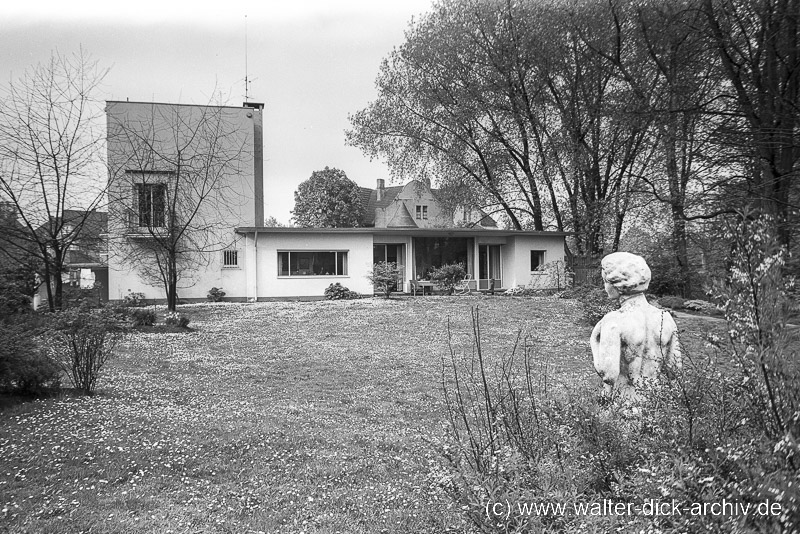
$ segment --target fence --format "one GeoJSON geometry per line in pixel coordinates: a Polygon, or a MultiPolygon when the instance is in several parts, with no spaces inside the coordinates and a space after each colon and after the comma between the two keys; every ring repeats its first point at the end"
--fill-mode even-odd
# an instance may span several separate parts
{"type": "Polygon", "coordinates": [[[597,286],[602,286],[602,278],[600,268],[601,256],[572,256],[570,263],[570,268],[574,274],[574,286],[584,285],[597,286]]]}

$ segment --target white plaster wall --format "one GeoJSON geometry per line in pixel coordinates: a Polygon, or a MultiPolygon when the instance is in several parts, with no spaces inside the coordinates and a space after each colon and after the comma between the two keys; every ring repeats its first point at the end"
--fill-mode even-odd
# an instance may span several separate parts
{"type": "MultiPolygon", "coordinates": [[[[208,291],[213,287],[222,287],[228,297],[245,297],[247,293],[245,265],[246,253],[242,238],[233,232],[234,227],[257,224],[254,196],[254,120],[260,120],[259,111],[246,108],[225,107],[212,109],[220,115],[226,154],[235,154],[234,172],[227,175],[225,185],[217,192],[221,198],[209,198],[201,207],[197,220],[214,228],[215,237],[207,241],[213,243],[213,250],[205,254],[209,265],[198,270],[179,284],[178,299],[205,299],[208,291]],[[222,269],[222,252],[223,248],[238,248],[240,269],[222,269]]],[[[128,233],[127,219],[131,201],[129,193],[137,177],[126,174],[125,170],[136,170],[139,166],[128,157],[133,149],[127,143],[126,136],[119,134],[121,123],[134,130],[151,128],[155,120],[157,130],[169,132],[176,113],[190,123],[203,111],[203,107],[130,102],[109,102],[106,109],[109,129],[108,155],[110,168],[109,213],[109,299],[122,299],[129,292],[141,292],[148,299],[165,299],[165,291],[161,285],[149,285],[141,279],[128,251],[131,242],[124,236],[128,233]]],[[[161,149],[169,153],[169,136],[165,136],[161,149]]]]}
{"type": "MultiPolygon", "coordinates": [[[[544,261],[546,263],[560,260],[564,262],[564,238],[560,236],[511,236],[504,252],[504,275],[508,275],[508,282],[504,281],[504,287],[519,286],[523,287],[529,285],[531,281],[532,272],[530,268],[530,251],[535,250],[545,250],[544,261]]],[[[545,285],[549,288],[552,284],[549,280],[545,285]]]]}
{"type": "Polygon", "coordinates": [[[325,289],[331,284],[338,282],[353,291],[363,294],[373,294],[373,287],[365,275],[372,269],[373,249],[373,237],[369,234],[328,234],[318,235],[301,233],[281,234],[265,234],[259,233],[258,240],[257,265],[251,264],[257,271],[258,298],[305,297],[323,297],[325,289]],[[348,251],[348,274],[343,276],[324,276],[278,277],[278,251],[348,251]]]}

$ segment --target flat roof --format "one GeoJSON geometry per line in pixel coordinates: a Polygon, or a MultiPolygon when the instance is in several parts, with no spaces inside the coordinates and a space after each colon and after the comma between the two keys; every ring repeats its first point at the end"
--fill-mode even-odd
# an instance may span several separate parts
{"type": "Polygon", "coordinates": [[[571,234],[567,232],[545,231],[508,230],[479,228],[381,228],[375,227],[321,228],[275,227],[237,227],[234,232],[241,234],[257,233],[288,234],[306,234],[310,233],[319,234],[395,234],[415,236],[424,236],[428,235],[437,236],[471,236],[475,235],[504,237],[519,236],[564,237],[571,234]]]}
{"type": "Polygon", "coordinates": [[[148,105],[171,106],[197,107],[212,108],[218,108],[244,110],[259,109],[263,109],[263,103],[249,102],[245,105],[240,106],[230,105],[200,104],[173,103],[163,102],[128,101],[114,100],[106,100],[106,104],[125,104],[148,105]]]}

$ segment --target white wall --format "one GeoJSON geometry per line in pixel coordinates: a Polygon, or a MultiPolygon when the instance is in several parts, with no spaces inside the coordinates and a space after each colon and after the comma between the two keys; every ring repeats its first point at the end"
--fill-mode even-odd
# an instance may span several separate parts
{"type": "MultiPolygon", "coordinates": [[[[257,288],[259,298],[270,297],[274,298],[291,297],[323,297],[325,289],[330,285],[337,282],[353,291],[363,294],[373,294],[373,287],[365,275],[372,269],[373,251],[373,236],[369,234],[354,234],[272,233],[258,233],[257,261],[248,263],[248,269],[252,268],[258,280],[249,275],[247,296],[252,298],[257,288]],[[278,251],[348,251],[347,266],[348,275],[338,276],[312,276],[278,277],[278,251]]],[[[249,244],[252,248],[252,234],[249,244]]]]}
{"type": "MultiPolygon", "coordinates": [[[[564,238],[560,236],[513,236],[508,239],[509,243],[503,250],[504,287],[520,286],[522,287],[530,285],[532,276],[543,276],[537,274],[533,274],[530,268],[530,254],[532,250],[545,250],[544,262],[564,261],[564,238]]],[[[549,281],[543,286],[548,287],[554,286],[554,282],[549,281]]]]}

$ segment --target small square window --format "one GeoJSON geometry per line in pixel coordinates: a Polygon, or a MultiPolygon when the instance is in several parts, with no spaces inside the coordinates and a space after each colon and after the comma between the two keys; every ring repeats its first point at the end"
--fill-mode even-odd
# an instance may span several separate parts
{"type": "Polygon", "coordinates": [[[224,250],[223,253],[223,267],[238,267],[238,250],[224,250]]]}

